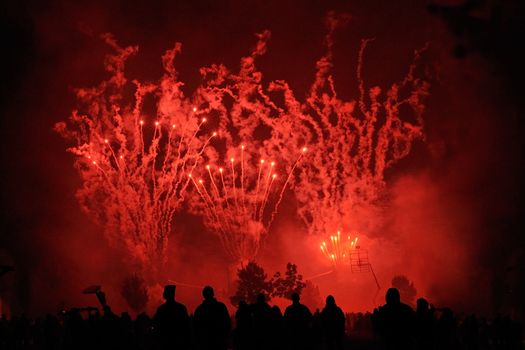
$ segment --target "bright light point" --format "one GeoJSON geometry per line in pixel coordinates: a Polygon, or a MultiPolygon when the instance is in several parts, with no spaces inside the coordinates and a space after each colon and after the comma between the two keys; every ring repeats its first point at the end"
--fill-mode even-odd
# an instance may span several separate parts
{"type": "Polygon", "coordinates": [[[174,124],[173,123],[172,128],[176,128],[176,125],[174,124]]]}
{"type": "Polygon", "coordinates": [[[272,177],[274,179],[278,176],[275,174],[273,174],[272,177]]]}
{"type": "Polygon", "coordinates": [[[141,125],[145,124],[144,123],[143,119],[142,121],[141,119],[139,123],[141,124],[139,125],[141,125]]]}
{"type": "Polygon", "coordinates": [[[196,112],[197,111],[197,107],[193,107],[193,112],[196,112]]]}
{"type": "Polygon", "coordinates": [[[91,162],[95,165],[98,163],[95,161],[91,162]]]}
{"type": "Polygon", "coordinates": [[[203,182],[200,178],[198,181],[201,185],[203,182]]]}
{"type": "Polygon", "coordinates": [[[89,159],[91,159],[91,156],[89,155],[86,157],[89,159]]]}
{"type": "Polygon", "coordinates": [[[217,134],[217,132],[213,132],[212,136],[216,136],[217,134]]]}
{"type": "Polygon", "coordinates": [[[275,164],[275,162],[271,162],[271,163],[272,168],[275,164]]]}
{"type": "Polygon", "coordinates": [[[264,162],[264,159],[261,159],[260,163],[263,164],[264,164],[265,160],[264,162]]]}
{"type": "Polygon", "coordinates": [[[157,120],[155,123],[155,126],[158,126],[159,124],[159,122],[157,120]]]}
{"type": "Polygon", "coordinates": [[[192,175],[191,173],[187,175],[189,176],[187,177],[190,177],[191,179],[192,175]]]}
{"type": "Polygon", "coordinates": [[[107,143],[108,143],[108,139],[105,139],[104,142],[107,143]]]}
{"type": "Polygon", "coordinates": [[[208,169],[210,169],[210,165],[206,165],[206,169],[210,170],[208,169]]]}
{"type": "Polygon", "coordinates": [[[241,145],[241,149],[244,149],[246,147],[243,145],[241,145]]]}
{"type": "Polygon", "coordinates": [[[233,163],[234,162],[234,158],[232,158],[229,160],[233,163]]]}
{"type": "Polygon", "coordinates": [[[302,149],[302,152],[306,152],[307,150],[306,146],[305,148],[304,146],[302,149]]]}
{"type": "Polygon", "coordinates": [[[222,174],[223,171],[223,168],[219,168],[219,170],[222,174]]]}
{"type": "Polygon", "coordinates": [[[123,159],[123,157],[124,156],[120,155],[120,159],[123,159]]]}
{"type": "Polygon", "coordinates": [[[206,118],[202,118],[202,121],[203,123],[206,122],[206,118]]]}

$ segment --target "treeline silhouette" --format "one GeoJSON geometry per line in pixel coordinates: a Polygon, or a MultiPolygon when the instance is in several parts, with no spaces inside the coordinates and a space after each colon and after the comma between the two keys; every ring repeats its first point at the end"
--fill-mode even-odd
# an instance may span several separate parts
{"type": "Polygon", "coordinates": [[[416,310],[401,302],[399,291],[391,287],[386,294],[386,303],[371,313],[343,313],[333,296],[327,296],[325,307],[312,313],[301,301],[298,293],[292,294],[292,303],[282,313],[278,306],[269,306],[263,293],[259,294],[255,303],[249,304],[241,300],[234,315],[230,315],[225,305],[215,298],[213,288],[208,286],[203,289],[203,301],[190,316],[185,306],[175,300],[175,285],[167,285],[163,295],[165,300],[152,317],[143,312],[134,319],[125,311],[118,317],[104,301],[101,311],[93,307],[72,309],[40,318],[30,319],[23,315],[0,319],[0,349],[122,349],[131,350],[154,349],[212,349],[217,350],[236,349],[240,350],[303,349],[458,349],[523,349],[522,324],[508,317],[497,316],[490,320],[472,315],[460,317],[447,308],[437,310],[424,299],[418,299],[416,310]]]}

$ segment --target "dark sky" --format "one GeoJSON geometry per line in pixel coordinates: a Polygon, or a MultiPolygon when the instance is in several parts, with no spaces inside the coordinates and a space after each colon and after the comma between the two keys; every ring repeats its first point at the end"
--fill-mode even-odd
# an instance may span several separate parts
{"type": "MultiPolygon", "coordinates": [[[[352,17],[347,27],[335,36],[335,74],[342,96],[349,99],[356,93],[354,81],[356,54],[360,38],[376,38],[366,55],[365,79],[369,85],[386,85],[402,77],[415,49],[430,41],[429,60],[432,88],[426,111],[427,141],[416,146],[412,155],[388,174],[393,198],[391,225],[399,227],[400,241],[405,242],[407,264],[418,264],[427,244],[436,245],[436,255],[443,240],[443,255],[450,241],[461,257],[449,261],[461,261],[466,271],[456,276],[462,285],[456,299],[444,297],[457,282],[444,283],[448,288],[426,288],[444,300],[475,309],[471,304],[457,302],[475,293],[478,283],[486,297],[475,300],[490,300],[494,308],[525,310],[518,297],[524,292],[525,273],[524,238],[524,129],[522,101],[524,70],[523,6],[520,1],[440,1],[434,5],[420,1],[135,1],[44,2],[7,0],[1,4],[2,42],[0,143],[1,184],[0,263],[15,264],[17,272],[2,281],[0,292],[10,296],[15,309],[42,310],[55,307],[64,295],[96,279],[99,274],[110,274],[119,268],[108,263],[107,255],[114,254],[97,229],[79,210],[73,194],[81,182],[72,166],[73,157],[65,152],[65,143],[52,129],[53,124],[66,118],[75,105],[72,88],[96,85],[104,76],[102,62],[107,49],[98,36],[109,31],[124,45],[139,44],[139,54],[130,61],[129,74],[142,79],[155,79],[161,74],[160,55],[176,41],[183,42],[183,52],[177,64],[188,93],[198,84],[198,67],[220,62],[234,68],[255,42],[253,34],[264,29],[273,31],[268,54],[261,58],[259,66],[267,81],[282,79],[289,81],[299,96],[304,95],[314,73],[316,59],[322,54],[323,19],[327,11],[348,12],[352,17]],[[433,233],[436,227],[436,237],[426,240],[415,237],[433,233]],[[424,201],[428,209],[427,213],[419,207],[424,201]]],[[[425,285],[439,285],[439,279],[448,277],[448,273],[437,273],[435,283],[428,283],[434,276],[426,277],[425,285]]],[[[454,263],[444,264],[442,269],[453,270],[454,263]]]]}

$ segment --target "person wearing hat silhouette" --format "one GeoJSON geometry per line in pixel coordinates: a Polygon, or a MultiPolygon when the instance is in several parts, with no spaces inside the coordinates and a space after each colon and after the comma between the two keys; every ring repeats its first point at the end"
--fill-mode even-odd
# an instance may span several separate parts
{"type": "Polygon", "coordinates": [[[157,344],[159,349],[187,349],[189,345],[189,318],[187,310],[185,306],[175,300],[175,285],[166,285],[164,289],[163,298],[165,299],[165,303],[159,306],[154,316],[153,321],[154,331],[156,336],[157,344]]]}

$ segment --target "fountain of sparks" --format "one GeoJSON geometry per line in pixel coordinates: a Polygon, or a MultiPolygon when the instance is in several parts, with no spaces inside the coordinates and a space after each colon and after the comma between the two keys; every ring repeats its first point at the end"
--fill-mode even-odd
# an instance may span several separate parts
{"type": "Polygon", "coordinates": [[[289,174],[280,177],[277,172],[277,165],[274,161],[262,159],[256,161],[254,157],[246,152],[246,148],[243,144],[240,148],[239,159],[235,158],[232,150],[228,152],[231,156],[226,165],[207,164],[204,171],[197,177],[194,172],[188,175],[200,197],[201,208],[205,216],[205,225],[213,232],[218,235],[222,245],[229,257],[237,264],[242,264],[254,259],[262,241],[273,221],[283,197],[284,192],[290,180],[291,176],[307,149],[303,148],[293,165],[289,174]]]}
{"type": "Polygon", "coordinates": [[[335,269],[339,266],[349,266],[351,257],[353,250],[357,248],[358,237],[357,236],[352,239],[350,235],[342,238],[340,230],[336,234],[330,235],[329,240],[325,240],[321,242],[320,248],[321,252],[332,265],[335,269]]]}
{"type": "Polygon", "coordinates": [[[73,113],[67,122],[56,123],[55,129],[73,145],[67,150],[76,155],[75,165],[84,184],[76,193],[83,210],[93,217],[103,228],[106,238],[114,245],[122,247],[128,252],[135,264],[148,271],[149,277],[166,262],[168,237],[172,231],[172,217],[180,207],[189,184],[188,173],[194,170],[215,133],[204,131],[206,119],[181,92],[172,61],[180,50],[180,44],[162,56],[166,72],[158,84],[142,84],[134,80],[134,98],[124,97],[129,86],[124,75],[124,64],[127,58],[138,50],[134,47],[120,48],[110,36],[105,36],[106,41],[118,52],[106,59],[106,70],[112,74],[111,78],[94,88],[77,90],[77,95],[84,109],[73,113]],[[154,117],[144,108],[144,100],[148,97],[158,98],[154,117]]]}
{"type": "MultiPolygon", "coordinates": [[[[342,236],[340,230],[335,234],[329,236],[329,240],[322,241],[320,245],[320,249],[324,257],[329,261],[334,270],[329,272],[330,273],[334,272],[340,269],[349,269],[351,273],[371,273],[377,288],[374,298],[374,302],[381,287],[368,256],[368,251],[359,245],[358,244],[358,236],[351,237],[351,235],[342,236]]],[[[319,275],[325,275],[325,273],[319,275]]]]}

